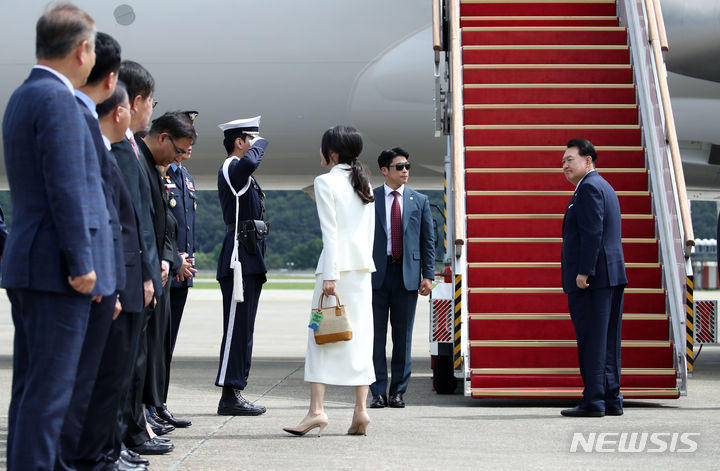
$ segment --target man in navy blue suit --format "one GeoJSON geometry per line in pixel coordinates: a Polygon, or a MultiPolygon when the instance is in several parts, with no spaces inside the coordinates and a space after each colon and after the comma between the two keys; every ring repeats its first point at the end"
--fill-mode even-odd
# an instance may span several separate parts
{"type": "MultiPolygon", "coordinates": [[[[108,98],[114,93],[121,60],[121,49],[116,40],[104,33],[98,32],[95,39],[96,62],[85,84],[74,91],[93,143],[93,148],[88,152],[93,152],[100,168],[107,209],[110,216],[113,238],[113,249],[106,255],[114,257],[116,272],[116,290],[122,289],[125,284],[125,264],[114,182],[115,178],[113,168],[114,160],[105,147],[100,128],[96,111],[96,104],[108,98]]],[[[89,320],[78,368],[77,379],[70,406],[64,422],[61,438],[61,452],[55,467],[56,471],[76,469],[77,451],[79,436],[85,422],[102,356],[114,319],[122,309],[116,293],[114,295],[106,296],[98,303],[92,303],[89,320]]]]}
{"type": "Polygon", "coordinates": [[[2,283],[12,304],[12,315],[15,328],[12,393],[8,419],[7,464],[9,470],[53,469],[59,452],[61,432],[75,383],[92,301],[115,294],[116,283],[111,228],[97,160],[90,135],[73,92],[74,88],[84,84],[95,62],[95,25],[91,17],[73,5],[63,4],[47,10],[37,22],[36,52],[37,62],[29,77],[12,95],[6,108],[3,126],[5,160],[13,207],[13,227],[8,237],[2,262],[2,283]]]}
{"type": "Polygon", "coordinates": [[[376,218],[373,254],[376,270],[372,275],[374,330],[373,358],[376,380],[370,387],[373,397],[370,408],[382,408],[388,406],[398,408],[406,407],[403,396],[407,389],[411,373],[411,356],[412,334],[418,294],[425,296],[429,295],[434,277],[434,240],[433,223],[428,198],[406,186],[410,170],[409,155],[403,148],[396,147],[382,152],[378,159],[378,164],[385,179],[385,184],[374,189],[376,218]],[[392,379],[390,383],[388,400],[388,376],[386,354],[386,343],[388,318],[391,326],[393,347],[391,362],[392,379]]]}
{"type": "Polygon", "coordinates": [[[562,159],[565,176],[576,188],[565,213],[563,224],[563,239],[561,261],[563,291],[568,294],[569,311],[576,332],[579,366],[584,385],[583,397],[578,407],[561,411],[563,416],[576,417],[601,417],[605,415],[623,415],[623,400],[620,390],[620,359],[621,325],[624,289],[627,282],[621,238],[621,216],[618,198],[613,188],[595,170],[597,154],[593,145],[585,139],[571,139],[562,159]]]}

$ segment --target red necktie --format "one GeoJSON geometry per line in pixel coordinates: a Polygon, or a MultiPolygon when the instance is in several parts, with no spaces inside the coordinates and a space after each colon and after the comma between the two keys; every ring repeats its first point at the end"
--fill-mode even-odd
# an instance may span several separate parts
{"type": "Polygon", "coordinates": [[[136,156],[136,158],[139,158],[138,150],[136,142],[133,136],[131,135],[129,138],[130,142],[136,156]]]}
{"type": "Polygon", "coordinates": [[[397,259],[402,258],[403,249],[402,245],[403,241],[402,228],[402,219],[400,205],[398,200],[399,194],[396,190],[390,193],[395,197],[391,207],[391,248],[392,256],[397,259]]]}

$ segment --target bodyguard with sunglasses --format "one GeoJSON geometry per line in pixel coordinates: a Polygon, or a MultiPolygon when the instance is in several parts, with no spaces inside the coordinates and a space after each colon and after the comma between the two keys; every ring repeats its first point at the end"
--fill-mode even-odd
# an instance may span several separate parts
{"type": "Polygon", "coordinates": [[[411,372],[411,355],[412,333],[418,294],[426,296],[430,293],[434,272],[434,235],[432,218],[428,198],[406,186],[410,171],[409,154],[399,146],[382,152],[378,159],[378,164],[385,179],[385,184],[374,189],[376,219],[373,255],[376,271],[372,274],[374,329],[373,358],[376,380],[370,387],[373,396],[371,408],[391,407],[401,408],[405,406],[403,395],[407,389],[411,372]],[[388,391],[388,376],[386,354],[386,343],[388,319],[391,326],[393,348],[391,364],[391,379],[388,391]]]}

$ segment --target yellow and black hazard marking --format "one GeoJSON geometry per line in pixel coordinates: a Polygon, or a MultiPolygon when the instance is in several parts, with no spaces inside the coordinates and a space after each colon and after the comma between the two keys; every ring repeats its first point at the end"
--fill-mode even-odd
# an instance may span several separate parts
{"type": "Polygon", "coordinates": [[[454,329],[453,352],[453,367],[456,371],[461,368],[462,359],[461,352],[461,324],[462,326],[461,318],[462,288],[462,275],[457,274],[455,278],[454,305],[454,329]]]}
{"type": "Polygon", "coordinates": [[[688,275],[686,283],[686,350],[687,366],[688,372],[692,373],[694,366],[694,354],[693,350],[694,342],[694,304],[693,300],[694,280],[694,276],[688,275]]]}

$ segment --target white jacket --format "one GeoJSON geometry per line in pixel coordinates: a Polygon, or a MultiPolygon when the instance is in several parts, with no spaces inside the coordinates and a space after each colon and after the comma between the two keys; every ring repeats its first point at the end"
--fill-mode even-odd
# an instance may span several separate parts
{"type": "Polygon", "coordinates": [[[323,247],[315,273],[322,274],[322,280],[338,280],[341,272],[354,270],[374,272],[375,268],[372,256],[375,216],[374,203],[364,204],[352,188],[350,164],[338,164],[327,173],[316,177],[314,181],[315,199],[322,233],[323,247]]]}

